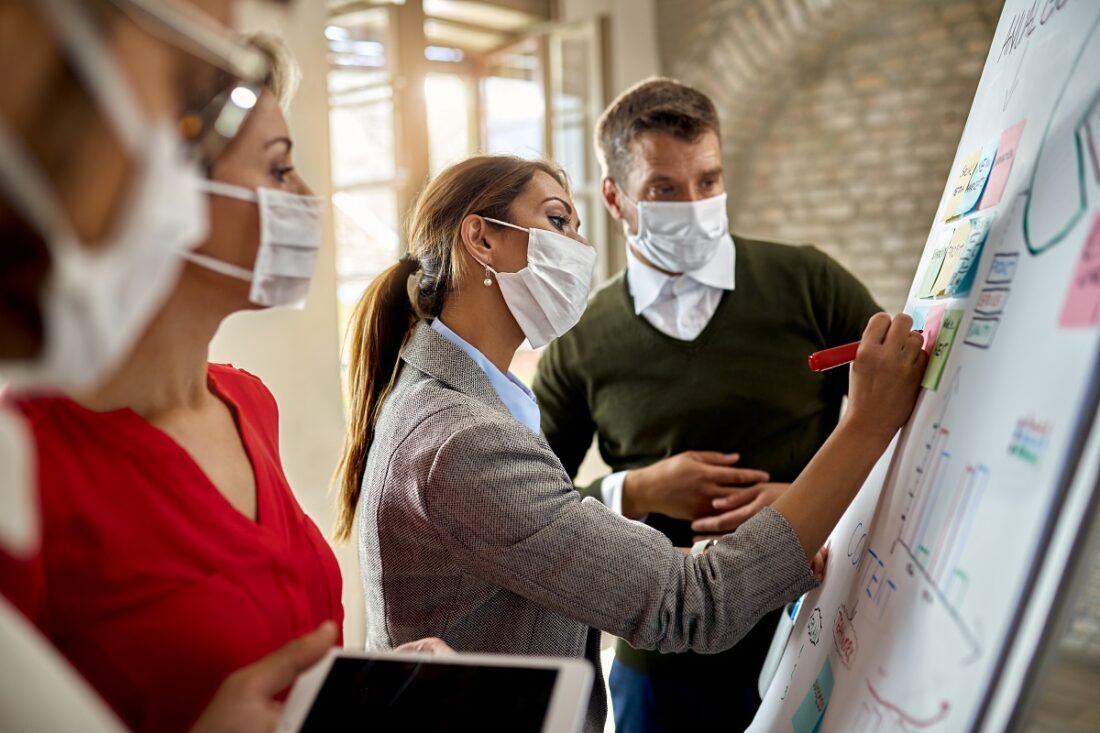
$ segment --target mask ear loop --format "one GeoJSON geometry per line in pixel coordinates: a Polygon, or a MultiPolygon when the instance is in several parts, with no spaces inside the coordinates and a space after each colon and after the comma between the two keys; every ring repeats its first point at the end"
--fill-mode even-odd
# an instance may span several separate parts
{"type": "MultiPolygon", "coordinates": [[[[491,273],[495,274],[497,272],[485,263],[480,262],[475,256],[474,258],[477,262],[485,268],[485,277],[482,284],[486,287],[492,287],[492,282],[491,273]]],[[[490,217],[482,216],[484,220],[525,232],[530,234],[530,230],[507,222],[490,217]]]]}

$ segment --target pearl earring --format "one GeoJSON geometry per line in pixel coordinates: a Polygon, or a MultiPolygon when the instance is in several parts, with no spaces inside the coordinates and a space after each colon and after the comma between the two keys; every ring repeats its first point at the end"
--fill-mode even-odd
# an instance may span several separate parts
{"type": "Polygon", "coordinates": [[[490,271],[488,267],[486,267],[485,274],[485,278],[483,282],[484,286],[488,287],[492,287],[492,281],[490,275],[490,271]]]}

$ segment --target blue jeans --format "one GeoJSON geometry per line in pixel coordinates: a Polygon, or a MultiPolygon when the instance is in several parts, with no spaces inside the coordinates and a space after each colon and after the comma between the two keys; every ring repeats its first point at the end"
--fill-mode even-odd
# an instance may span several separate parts
{"type": "Polygon", "coordinates": [[[732,733],[743,731],[751,722],[761,701],[755,687],[731,686],[727,680],[705,678],[689,679],[649,675],[622,664],[616,659],[612,664],[609,680],[614,719],[617,733],[679,733],[683,731],[723,730],[732,733]]]}

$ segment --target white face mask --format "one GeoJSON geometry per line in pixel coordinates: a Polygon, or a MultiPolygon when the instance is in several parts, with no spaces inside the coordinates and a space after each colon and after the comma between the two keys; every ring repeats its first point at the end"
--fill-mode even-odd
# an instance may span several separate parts
{"type": "Polygon", "coordinates": [[[0,378],[20,390],[48,388],[80,390],[92,387],[113,369],[133,344],[174,285],[180,269],[179,254],[205,239],[208,223],[205,197],[194,187],[200,172],[186,160],[175,126],[166,119],[158,124],[148,122],[124,77],[78,1],[52,0],[44,3],[63,46],[73,59],[73,66],[133,162],[134,175],[117,221],[104,239],[89,249],[72,229],[66,211],[48,180],[14,135],[0,126],[0,191],[42,237],[50,253],[50,274],[40,301],[45,337],[40,353],[30,360],[0,360],[0,378]]]}
{"type": "Polygon", "coordinates": [[[635,202],[622,194],[625,198],[636,206],[638,213],[638,233],[629,239],[649,261],[660,268],[673,273],[691,272],[704,266],[715,256],[721,243],[729,234],[726,206],[727,194],[723,194],[702,200],[685,202],[643,201],[635,202]]]}
{"type": "Polygon", "coordinates": [[[198,183],[200,190],[219,195],[257,203],[260,216],[260,241],[254,266],[251,270],[195,252],[188,252],[181,255],[187,260],[213,271],[251,283],[249,301],[262,306],[284,306],[299,309],[303,308],[315,267],[317,256],[323,237],[323,197],[308,196],[267,188],[250,189],[217,181],[204,180],[198,183]]]}
{"type": "Polygon", "coordinates": [[[585,309],[596,262],[596,253],[594,249],[555,232],[535,228],[527,229],[496,219],[482,217],[489,221],[528,233],[527,267],[513,273],[498,272],[484,263],[480,263],[496,275],[505,303],[533,348],[540,348],[570,330],[579,320],[585,309]]]}

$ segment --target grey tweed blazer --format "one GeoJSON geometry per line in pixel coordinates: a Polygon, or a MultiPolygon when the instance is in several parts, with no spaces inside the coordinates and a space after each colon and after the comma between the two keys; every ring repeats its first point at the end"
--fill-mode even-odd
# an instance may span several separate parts
{"type": "Polygon", "coordinates": [[[607,708],[600,676],[598,628],[619,636],[637,648],[712,653],[731,648],[762,615],[815,586],[798,538],[782,516],[768,508],[699,557],[684,557],[661,532],[615,514],[593,499],[582,500],[546,440],[514,420],[480,368],[464,353],[422,321],[405,347],[396,384],[383,405],[367,461],[359,508],[359,549],[367,612],[367,649],[383,650],[425,636],[439,636],[458,651],[586,657],[596,666],[597,678],[585,723],[587,731],[602,731],[607,708]]]}

